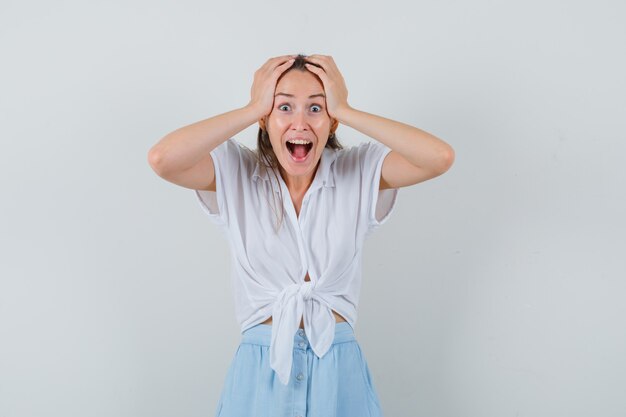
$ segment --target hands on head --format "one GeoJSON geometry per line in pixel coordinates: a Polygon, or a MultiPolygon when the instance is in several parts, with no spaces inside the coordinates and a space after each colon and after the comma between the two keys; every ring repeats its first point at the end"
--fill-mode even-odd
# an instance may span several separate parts
{"type": "Polygon", "coordinates": [[[278,80],[294,63],[298,59],[302,59],[304,68],[319,77],[325,90],[327,111],[330,116],[336,119],[342,110],[350,107],[347,102],[348,92],[343,78],[332,57],[315,54],[307,56],[301,55],[285,55],[268,59],[255,73],[251,93],[251,98],[249,106],[256,108],[259,113],[259,119],[271,113],[274,102],[274,96],[278,80]]]}
{"type": "Polygon", "coordinates": [[[285,55],[268,59],[254,74],[254,80],[251,89],[251,99],[249,105],[258,109],[260,118],[270,113],[272,109],[274,100],[274,95],[277,81],[281,74],[291,66],[295,60],[296,55],[285,55]]]}

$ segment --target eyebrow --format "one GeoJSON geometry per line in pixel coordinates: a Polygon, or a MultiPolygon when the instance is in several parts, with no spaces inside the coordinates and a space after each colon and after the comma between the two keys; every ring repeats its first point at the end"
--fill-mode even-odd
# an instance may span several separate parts
{"type": "MultiPolygon", "coordinates": [[[[294,95],[285,93],[280,93],[280,92],[276,94],[275,93],[275,97],[280,95],[288,97],[295,97],[294,95]]],[[[322,93],[317,93],[319,94],[314,94],[309,96],[309,98],[322,97],[326,98],[324,97],[326,96],[322,93]]]]}

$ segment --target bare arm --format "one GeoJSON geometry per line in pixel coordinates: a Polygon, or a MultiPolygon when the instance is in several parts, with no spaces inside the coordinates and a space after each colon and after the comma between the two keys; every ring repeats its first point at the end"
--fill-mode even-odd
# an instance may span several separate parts
{"type": "Polygon", "coordinates": [[[405,187],[425,181],[445,173],[454,162],[455,154],[453,149],[449,144],[429,133],[415,127],[393,120],[347,107],[338,112],[338,120],[342,123],[355,129],[393,149],[385,159],[381,171],[380,189],[405,187]]]}
{"type": "Polygon", "coordinates": [[[168,134],[152,147],[148,154],[148,161],[153,170],[161,177],[168,181],[187,188],[196,189],[211,189],[215,192],[215,175],[212,158],[209,153],[228,139],[254,123],[261,117],[255,107],[248,105],[180,128],[168,134]]]}
{"type": "Polygon", "coordinates": [[[264,65],[255,72],[250,102],[245,106],[178,129],[168,134],[150,149],[148,153],[148,161],[153,170],[161,177],[175,184],[192,189],[202,189],[216,191],[215,174],[213,162],[210,152],[228,139],[257,121],[270,112],[273,105],[275,88],[278,77],[293,64],[292,55],[286,55],[269,59],[264,65]]]}
{"type": "Polygon", "coordinates": [[[308,60],[321,66],[320,68],[307,64],[308,69],[319,76],[324,84],[328,112],[341,123],[351,127],[380,142],[391,149],[383,163],[379,189],[406,187],[433,178],[446,172],[454,162],[455,154],[453,149],[449,144],[429,133],[410,125],[354,109],[347,102],[348,93],[343,78],[332,57],[321,55],[311,55],[308,60]]]}

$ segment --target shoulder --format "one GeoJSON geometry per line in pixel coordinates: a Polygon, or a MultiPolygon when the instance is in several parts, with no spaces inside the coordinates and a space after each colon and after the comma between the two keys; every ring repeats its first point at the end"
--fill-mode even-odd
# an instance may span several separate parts
{"type": "Polygon", "coordinates": [[[213,151],[219,150],[222,152],[243,153],[250,154],[250,153],[254,154],[256,152],[250,148],[233,137],[231,137],[216,147],[213,151]]]}
{"type": "Polygon", "coordinates": [[[365,141],[353,146],[347,147],[336,151],[338,156],[336,158],[338,167],[347,168],[357,168],[365,166],[371,163],[380,160],[381,157],[391,150],[391,149],[379,142],[373,141],[365,141]]]}
{"type": "Polygon", "coordinates": [[[247,146],[234,138],[229,138],[210,152],[212,156],[221,160],[226,163],[232,164],[238,161],[248,166],[252,165],[257,161],[256,151],[251,149],[247,146]]]}

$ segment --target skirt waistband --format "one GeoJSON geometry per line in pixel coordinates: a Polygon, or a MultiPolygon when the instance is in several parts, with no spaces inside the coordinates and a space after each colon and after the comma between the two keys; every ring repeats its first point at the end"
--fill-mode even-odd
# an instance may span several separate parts
{"type": "MultiPolygon", "coordinates": [[[[270,346],[272,330],[272,324],[261,324],[261,323],[245,330],[242,335],[241,343],[248,343],[266,346],[270,346]]],[[[356,340],[353,328],[348,322],[336,322],[334,339],[332,343],[333,344],[356,340]]],[[[300,328],[295,332],[294,339],[294,347],[303,345],[298,342],[307,342],[307,336],[305,330],[300,328]]]]}

